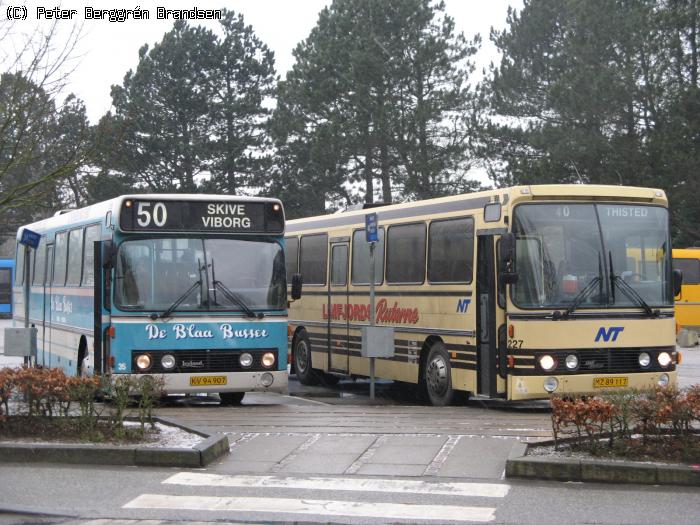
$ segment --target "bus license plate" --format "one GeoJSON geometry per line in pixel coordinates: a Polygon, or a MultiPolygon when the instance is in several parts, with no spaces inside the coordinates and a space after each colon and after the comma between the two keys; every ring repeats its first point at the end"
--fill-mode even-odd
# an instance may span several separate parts
{"type": "Polygon", "coordinates": [[[227,376],[191,376],[189,382],[190,386],[218,386],[227,384],[227,376]]]}
{"type": "Polygon", "coordinates": [[[605,388],[624,387],[628,386],[628,376],[618,376],[616,377],[598,377],[594,378],[593,384],[594,388],[605,388]]]}

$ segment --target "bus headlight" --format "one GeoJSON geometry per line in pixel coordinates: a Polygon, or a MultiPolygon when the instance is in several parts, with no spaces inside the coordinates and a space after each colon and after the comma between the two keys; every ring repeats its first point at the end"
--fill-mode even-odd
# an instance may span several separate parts
{"type": "Polygon", "coordinates": [[[247,368],[251,366],[253,362],[253,356],[249,353],[245,352],[247,353],[242,353],[239,358],[239,363],[240,363],[242,367],[247,368]]]}
{"type": "Polygon", "coordinates": [[[659,378],[657,384],[662,387],[666,387],[669,383],[670,379],[668,374],[664,373],[659,376],[659,378]]]}
{"type": "Polygon", "coordinates": [[[151,366],[152,363],[150,355],[146,354],[140,354],[136,359],[136,364],[138,369],[142,371],[148,370],[151,366]]]}
{"type": "Polygon", "coordinates": [[[554,377],[549,377],[544,380],[543,386],[545,390],[549,393],[551,393],[555,391],[558,387],[558,380],[554,377]]]}
{"type": "Polygon", "coordinates": [[[176,364],[176,360],[174,356],[170,354],[166,354],[162,356],[161,360],[161,364],[163,368],[163,369],[170,370],[174,368],[176,364]]]}
{"type": "Polygon", "coordinates": [[[264,387],[268,387],[271,386],[274,381],[274,378],[272,374],[268,372],[266,372],[261,375],[261,380],[260,378],[261,383],[264,387]]]}
{"type": "Polygon", "coordinates": [[[669,366],[673,360],[668,352],[660,352],[657,358],[659,365],[665,368],[669,366]]]}
{"type": "Polygon", "coordinates": [[[267,368],[269,368],[273,366],[275,362],[275,357],[273,353],[272,352],[268,352],[262,355],[262,365],[267,368]]]}
{"type": "Polygon", "coordinates": [[[553,356],[548,355],[544,355],[539,358],[539,363],[542,369],[546,371],[552,371],[556,366],[556,361],[553,356]]]}
{"type": "Polygon", "coordinates": [[[650,356],[647,352],[643,352],[639,354],[638,361],[640,366],[644,368],[648,367],[651,362],[651,358],[650,356]]]}
{"type": "Polygon", "coordinates": [[[574,370],[578,367],[579,363],[578,357],[574,354],[568,354],[565,360],[566,367],[570,370],[574,370]]]}

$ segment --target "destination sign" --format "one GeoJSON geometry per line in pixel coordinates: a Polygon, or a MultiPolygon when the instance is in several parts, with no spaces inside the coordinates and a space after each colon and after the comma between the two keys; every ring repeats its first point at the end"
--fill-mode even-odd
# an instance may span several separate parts
{"type": "Polygon", "coordinates": [[[184,201],[127,199],[123,202],[120,215],[120,228],[124,231],[199,232],[232,233],[282,233],[284,229],[284,216],[281,205],[277,202],[225,201],[184,201]]]}

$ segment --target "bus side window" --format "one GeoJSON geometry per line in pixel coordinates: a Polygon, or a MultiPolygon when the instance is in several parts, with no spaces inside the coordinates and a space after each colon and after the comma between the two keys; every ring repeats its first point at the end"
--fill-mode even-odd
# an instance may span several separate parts
{"type": "Polygon", "coordinates": [[[695,285],[700,284],[700,260],[687,258],[673,258],[673,269],[682,271],[683,277],[683,285],[695,285]]]}
{"type": "Polygon", "coordinates": [[[14,282],[15,286],[20,286],[23,284],[24,274],[24,270],[25,246],[21,244],[17,243],[17,254],[15,264],[15,278],[14,282]]]}
{"type": "Polygon", "coordinates": [[[68,236],[67,232],[62,232],[57,234],[55,240],[54,265],[54,271],[52,285],[64,286],[66,281],[66,271],[68,251],[68,236]]]}
{"type": "Polygon", "coordinates": [[[458,219],[436,220],[431,222],[429,230],[428,269],[428,280],[432,283],[471,283],[473,274],[474,240],[474,222],[472,218],[462,218],[458,219]]]}
{"type": "MultiPolygon", "coordinates": [[[[369,249],[369,244],[366,240],[365,229],[354,231],[352,241],[352,257],[351,280],[353,285],[361,284],[368,285],[370,280],[369,249]]],[[[379,227],[377,231],[379,240],[376,244],[375,251],[375,284],[380,284],[383,282],[384,266],[384,227],[379,227]]]]}
{"type": "Polygon", "coordinates": [[[410,224],[394,225],[388,228],[387,237],[386,260],[386,277],[387,283],[422,284],[425,279],[425,259],[426,229],[424,223],[414,223],[410,224]]]}
{"type": "Polygon", "coordinates": [[[293,274],[299,273],[298,261],[299,243],[299,237],[287,237],[285,240],[285,259],[287,283],[291,284],[293,274]]]}
{"type": "Polygon", "coordinates": [[[326,285],[328,249],[328,238],[327,234],[316,234],[301,237],[300,264],[300,271],[303,276],[304,284],[313,285],[326,285]]]}
{"type": "Polygon", "coordinates": [[[69,234],[68,259],[66,285],[75,286],[80,284],[82,270],[83,254],[83,228],[71,230],[69,234]]]}
{"type": "Polygon", "coordinates": [[[43,236],[36,251],[35,257],[36,259],[34,273],[32,283],[34,285],[44,285],[45,280],[46,252],[46,247],[43,236]]]}
{"type": "Polygon", "coordinates": [[[83,267],[82,286],[94,286],[94,243],[100,239],[100,225],[90,225],[85,230],[84,244],[83,267]]]}

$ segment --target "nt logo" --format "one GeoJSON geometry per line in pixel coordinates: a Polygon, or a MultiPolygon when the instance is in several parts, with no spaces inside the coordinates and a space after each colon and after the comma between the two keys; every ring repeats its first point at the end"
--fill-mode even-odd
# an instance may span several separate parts
{"type": "Polygon", "coordinates": [[[595,341],[596,343],[601,341],[606,342],[615,342],[620,334],[624,329],[624,327],[611,327],[607,329],[604,327],[600,327],[596,336],[595,341]]]}

